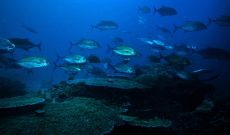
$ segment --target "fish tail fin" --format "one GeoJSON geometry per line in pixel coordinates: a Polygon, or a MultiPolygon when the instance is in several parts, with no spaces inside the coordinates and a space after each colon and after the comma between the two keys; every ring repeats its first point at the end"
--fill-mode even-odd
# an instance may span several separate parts
{"type": "Polygon", "coordinates": [[[57,52],[56,54],[56,58],[55,63],[59,61],[62,57],[63,56],[60,56],[57,52]]]}
{"type": "Polygon", "coordinates": [[[107,47],[106,54],[110,51],[112,50],[112,48],[108,43],[107,47]]]}
{"type": "Polygon", "coordinates": [[[208,22],[206,26],[210,25],[213,21],[211,18],[208,18],[208,22]]]}
{"type": "Polygon", "coordinates": [[[175,33],[171,32],[169,34],[172,39],[174,35],[174,34],[175,33]]]}
{"type": "Polygon", "coordinates": [[[53,66],[53,71],[55,71],[58,67],[57,63],[55,62],[57,61],[53,62],[54,68],[53,66]]]}
{"type": "Polygon", "coordinates": [[[113,69],[111,70],[116,71],[114,67],[111,62],[110,62],[105,63],[107,64],[107,68],[108,70],[113,69]]]}
{"type": "Polygon", "coordinates": [[[160,51],[159,56],[160,60],[164,58],[164,57],[160,51]]]}
{"type": "Polygon", "coordinates": [[[70,41],[68,41],[70,45],[69,50],[71,50],[71,49],[74,44],[70,41]]]}
{"type": "Polygon", "coordinates": [[[95,27],[94,25],[91,25],[91,31],[89,32],[94,32],[92,31],[96,28],[95,27]]]}
{"type": "Polygon", "coordinates": [[[57,62],[62,58],[64,58],[62,56],[57,53],[56,54],[56,59],[53,63],[54,67],[53,66],[53,71],[55,71],[59,66],[58,67],[57,62]]]}
{"type": "Polygon", "coordinates": [[[157,10],[154,6],[153,10],[153,14],[156,14],[157,10]]]}
{"type": "Polygon", "coordinates": [[[41,48],[42,42],[39,42],[37,45],[38,48],[41,53],[42,50],[41,48]]]}
{"type": "Polygon", "coordinates": [[[175,25],[174,26],[173,34],[174,33],[179,29],[179,26],[175,25]]]}

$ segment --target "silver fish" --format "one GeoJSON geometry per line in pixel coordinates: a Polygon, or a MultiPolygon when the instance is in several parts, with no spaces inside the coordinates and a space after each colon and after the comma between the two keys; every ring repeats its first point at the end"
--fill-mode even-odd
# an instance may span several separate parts
{"type": "Polygon", "coordinates": [[[14,50],[15,46],[14,44],[7,39],[3,38],[0,37],[0,50],[11,52],[14,50]]]}
{"type": "Polygon", "coordinates": [[[119,25],[112,21],[107,20],[103,20],[101,21],[95,25],[91,25],[91,30],[92,32],[94,28],[95,30],[95,28],[101,30],[101,31],[108,30],[118,29],[119,27],[119,25]]]}
{"type": "Polygon", "coordinates": [[[72,55],[68,55],[64,57],[64,60],[69,63],[76,64],[82,64],[87,62],[87,60],[84,56],[76,54],[70,54],[72,55]]]}
{"type": "Polygon", "coordinates": [[[70,46],[71,44],[70,49],[72,46],[76,46],[82,49],[88,49],[88,50],[100,48],[100,44],[96,41],[91,39],[83,39],[85,38],[81,39],[80,41],[76,43],[71,43],[70,41],[70,46]]]}
{"type": "Polygon", "coordinates": [[[45,67],[49,65],[49,63],[47,59],[40,57],[36,57],[32,56],[30,57],[26,57],[21,59],[16,62],[18,65],[27,69],[31,69],[36,68],[45,67]]]}

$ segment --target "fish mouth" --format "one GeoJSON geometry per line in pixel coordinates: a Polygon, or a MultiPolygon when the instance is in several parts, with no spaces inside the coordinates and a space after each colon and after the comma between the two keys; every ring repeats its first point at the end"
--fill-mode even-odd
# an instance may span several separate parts
{"type": "Polygon", "coordinates": [[[12,51],[13,51],[15,47],[11,46],[13,47],[8,47],[7,50],[11,52],[12,51]]]}
{"type": "Polygon", "coordinates": [[[9,51],[14,51],[12,50],[16,47],[13,43],[12,45],[7,47],[8,52],[9,51]]]}

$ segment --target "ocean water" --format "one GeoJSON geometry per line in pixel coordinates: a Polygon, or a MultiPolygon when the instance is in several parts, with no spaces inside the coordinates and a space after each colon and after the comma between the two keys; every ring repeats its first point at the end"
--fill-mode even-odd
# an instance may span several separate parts
{"type": "MultiPolygon", "coordinates": [[[[110,57],[110,54],[105,54],[106,49],[113,37],[123,37],[126,43],[131,45],[140,52],[152,53],[149,49],[147,45],[138,41],[137,37],[146,37],[150,36],[157,39],[161,38],[168,44],[172,45],[182,43],[195,44],[197,48],[214,47],[219,47],[228,50],[229,38],[228,39],[229,28],[220,28],[215,25],[210,25],[207,30],[196,32],[186,33],[182,31],[176,32],[172,38],[165,34],[155,29],[155,25],[160,25],[173,30],[174,25],[179,25],[186,21],[195,20],[201,21],[207,23],[209,18],[225,14],[229,12],[229,2],[225,0],[219,1],[190,1],[186,2],[178,0],[171,1],[167,0],[161,1],[156,0],[128,1],[111,0],[107,1],[102,0],[96,1],[90,0],[82,1],[72,0],[65,2],[60,0],[56,1],[27,1],[1,0],[1,37],[9,38],[14,37],[28,38],[37,43],[41,41],[42,43],[42,51],[40,52],[35,48],[27,52],[18,50],[15,53],[15,57],[18,58],[31,55],[42,56],[46,57],[52,64],[48,68],[36,70],[32,76],[23,71],[8,71],[11,73],[22,74],[23,79],[32,85],[31,87],[36,87],[42,80],[53,77],[55,82],[65,79],[65,72],[64,74],[60,71],[51,72],[53,62],[56,58],[56,54],[63,55],[67,55],[69,52],[69,41],[76,42],[82,38],[93,38],[101,44],[101,48],[96,50],[82,51],[75,47],[70,51],[72,52],[84,54],[95,54],[101,57],[110,57]],[[155,7],[158,8],[164,5],[173,7],[178,11],[178,15],[175,16],[163,17],[158,14],[142,14],[138,12],[138,8],[146,5],[151,8],[155,7]],[[112,20],[119,24],[119,29],[110,31],[105,31],[95,30],[91,33],[91,25],[94,25],[102,20],[112,20]],[[38,31],[38,34],[31,33],[22,28],[22,24],[28,26],[38,31]],[[144,24],[138,23],[138,16],[142,16],[145,20],[144,24]]],[[[204,59],[196,58],[193,65],[197,68],[207,68],[221,71],[222,77],[219,79],[221,83],[228,82],[229,77],[228,69],[225,65],[230,63],[223,61],[207,61],[204,59]]],[[[143,54],[143,58],[135,58],[136,61],[140,61],[141,63],[146,62],[143,54]]]]}
{"type": "MultiPolygon", "coordinates": [[[[229,36],[230,32],[230,27],[220,27],[214,22],[208,25],[207,29],[193,32],[186,32],[180,29],[171,35],[156,29],[156,26],[161,26],[173,31],[175,26],[179,26],[188,21],[199,21],[208,24],[209,18],[215,18],[222,15],[229,15],[230,11],[230,1],[226,0],[130,0],[38,0],[0,0],[0,37],[5,39],[12,38],[28,38],[36,44],[42,42],[41,47],[41,51],[35,47],[27,51],[16,48],[13,55],[9,54],[0,54],[1,57],[6,56],[18,60],[24,57],[31,56],[38,56],[46,58],[49,62],[48,66],[40,68],[32,69],[32,72],[22,68],[18,69],[12,68],[0,68],[0,75],[24,83],[27,91],[32,92],[40,91],[45,82],[50,82],[49,88],[53,85],[69,79],[69,73],[58,68],[54,71],[55,63],[59,65],[63,63],[63,60],[56,62],[58,56],[56,55],[64,56],[74,53],[88,56],[92,54],[97,56],[102,60],[109,58],[114,65],[124,59],[108,50],[109,46],[114,46],[113,39],[118,36],[124,40],[124,44],[133,48],[138,52],[138,56],[131,57],[130,65],[147,66],[154,64],[148,60],[148,56],[153,54],[157,56],[162,55],[171,54],[172,52],[153,50],[150,45],[139,40],[138,38],[149,38],[162,41],[167,45],[174,46],[181,43],[184,43],[195,46],[197,50],[204,49],[210,47],[221,48],[226,51],[230,51],[230,40],[229,36]],[[91,50],[85,50],[74,46],[70,49],[70,42],[77,43],[81,38],[92,39],[100,43],[100,48],[91,50]],[[120,26],[116,29],[110,30],[100,30],[95,27],[92,31],[92,26],[94,26],[103,20],[109,20],[114,22],[120,26]],[[159,9],[162,6],[168,6],[176,9],[177,14],[170,16],[162,16],[158,13],[154,13],[154,8],[159,9]],[[147,6],[151,9],[150,13],[141,13],[139,7],[147,6]],[[25,26],[30,28],[36,31],[36,34],[25,28],[25,26]]],[[[207,59],[195,53],[185,57],[187,57],[192,63],[183,70],[190,71],[201,69],[208,69],[214,74],[218,74],[218,77],[210,81],[204,82],[215,87],[215,94],[217,99],[229,98],[230,94],[229,90],[230,74],[229,68],[230,66],[230,60],[216,59],[207,59]]],[[[76,74],[75,79],[86,78],[93,78],[94,76],[88,73],[87,64],[82,71],[76,74]]],[[[117,74],[111,70],[103,67],[105,63],[101,62],[100,64],[94,64],[110,75],[117,74]]],[[[130,77],[130,75],[120,73],[121,75],[130,77]]],[[[164,59],[162,63],[167,63],[164,59]]]]}

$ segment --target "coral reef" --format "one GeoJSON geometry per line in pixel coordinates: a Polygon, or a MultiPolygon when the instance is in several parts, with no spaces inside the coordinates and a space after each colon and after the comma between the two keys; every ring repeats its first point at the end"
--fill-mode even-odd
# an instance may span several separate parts
{"type": "Polygon", "coordinates": [[[87,98],[74,98],[63,102],[54,104],[50,103],[45,106],[45,114],[42,118],[35,115],[20,116],[12,118],[2,118],[0,121],[0,133],[6,135],[18,134],[27,135],[64,135],[62,134],[71,135],[99,135],[108,133],[112,130],[115,125],[120,123],[119,116],[121,109],[116,109],[106,106],[101,102],[93,99],[87,98]]]}
{"type": "MultiPolygon", "coordinates": [[[[89,134],[95,135],[104,134],[110,135],[127,134],[141,135],[144,134],[160,134],[175,135],[194,134],[199,135],[216,133],[225,134],[229,131],[228,126],[230,122],[229,118],[230,108],[229,101],[218,103],[212,99],[215,88],[211,85],[198,80],[184,80],[173,75],[174,70],[167,67],[161,64],[154,64],[156,65],[145,67],[141,67],[139,74],[136,78],[116,78],[112,77],[102,78],[92,78],[63,81],[57,84],[48,90],[40,90],[39,96],[48,100],[43,108],[39,108],[28,114],[0,118],[0,134],[9,135],[16,134],[31,135],[29,134],[38,135],[60,135],[65,134],[69,135],[74,134],[82,135],[89,134]]],[[[16,101],[16,97],[13,101],[16,101]]]]}

